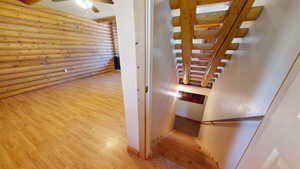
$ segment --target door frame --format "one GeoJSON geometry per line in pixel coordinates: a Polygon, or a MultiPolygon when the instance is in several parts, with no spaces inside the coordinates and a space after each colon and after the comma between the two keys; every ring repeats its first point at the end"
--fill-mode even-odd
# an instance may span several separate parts
{"type": "Polygon", "coordinates": [[[146,75],[145,82],[147,91],[146,92],[146,96],[145,117],[145,155],[148,159],[151,155],[151,141],[152,143],[151,134],[151,123],[152,103],[152,93],[153,89],[152,84],[153,61],[153,32],[153,26],[154,26],[153,22],[154,6],[154,0],[146,0],[145,8],[146,10],[146,39],[145,47],[146,51],[146,65],[145,63],[146,68],[146,72],[145,77],[146,75]]]}

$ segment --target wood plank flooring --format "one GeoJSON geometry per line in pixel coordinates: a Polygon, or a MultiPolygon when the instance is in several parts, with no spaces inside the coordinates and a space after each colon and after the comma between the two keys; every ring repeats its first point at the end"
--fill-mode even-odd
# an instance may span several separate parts
{"type": "Polygon", "coordinates": [[[127,152],[127,141],[125,127],[121,83],[119,73],[109,73],[101,75],[83,79],[44,89],[8,98],[0,101],[0,169],[166,169],[170,168],[159,159],[155,157],[146,161],[130,155],[127,152]]]}
{"type": "Polygon", "coordinates": [[[187,169],[218,169],[218,165],[212,158],[208,157],[206,153],[202,150],[197,141],[197,137],[194,137],[188,134],[182,132],[180,131],[174,130],[171,132],[159,142],[158,143],[154,148],[154,152],[159,154],[164,158],[178,165],[187,169]]]}

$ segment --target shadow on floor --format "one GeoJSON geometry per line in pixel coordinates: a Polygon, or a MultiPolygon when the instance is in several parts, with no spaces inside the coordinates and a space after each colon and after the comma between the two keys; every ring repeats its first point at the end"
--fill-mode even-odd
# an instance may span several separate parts
{"type": "Polygon", "coordinates": [[[183,167],[189,169],[216,169],[218,168],[216,163],[203,152],[197,141],[197,138],[184,133],[179,131],[173,130],[170,134],[161,140],[157,144],[153,149],[155,153],[159,154],[160,155],[167,161],[169,161],[174,163],[179,167],[174,167],[177,168],[181,168],[183,167]]]}
{"type": "Polygon", "coordinates": [[[174,125],[174,129],[185,133],[195,137],[197,137],[199,132],[200,126],[200,122],[199,122],[192,120],[187,119],[179,116],[176,116],[174,125]]]}

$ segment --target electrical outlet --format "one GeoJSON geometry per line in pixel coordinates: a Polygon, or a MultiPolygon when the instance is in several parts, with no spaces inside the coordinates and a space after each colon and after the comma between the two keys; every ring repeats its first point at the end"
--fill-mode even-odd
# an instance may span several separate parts
{"type": "Polygon", "coordinates": [[[66,68],[65,67],[64,72],[68,72],[68,69],[66,68]]]}

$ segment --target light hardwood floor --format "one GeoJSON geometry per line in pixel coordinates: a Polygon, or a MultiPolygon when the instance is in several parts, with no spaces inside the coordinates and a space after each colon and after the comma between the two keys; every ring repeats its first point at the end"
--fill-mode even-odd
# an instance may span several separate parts
{"type": "Polygon", "coordinates": [[[0,101],[0,169],[169,169],[160,159],[155,157],[150,160],[145,161],[138,158],[127,153],[127,141],[124,120],[122,93],[120,77],[120,73],[110,73],[79,80],[48,88],[39,90],[5,99],[0,101]]]}
{"type": "Polygon", "coordinates": [[[185,167],[183,168],[190,169],[218,169],[218,164],[203,151],[199,145],[198,140],[197,142],[197,137],[195,137],[177,130],[173,130],[173,131],[169,133],[166,137],[162,138],[159,143],[158,142],[156,146],[154,146],[154,152],[158,153],[159,154],[164,158],[174,163],[178,166],[185,167]]]}

